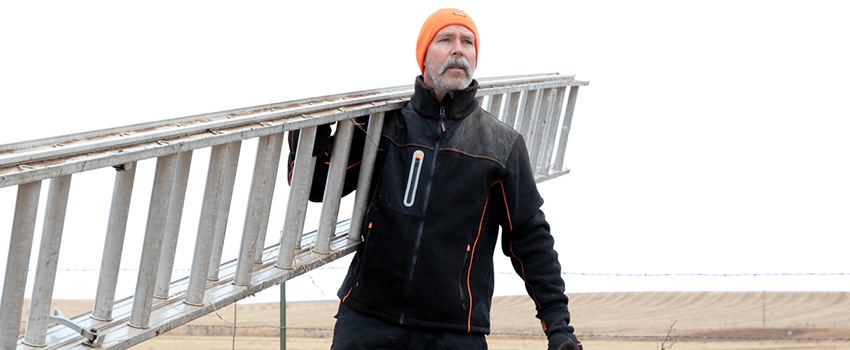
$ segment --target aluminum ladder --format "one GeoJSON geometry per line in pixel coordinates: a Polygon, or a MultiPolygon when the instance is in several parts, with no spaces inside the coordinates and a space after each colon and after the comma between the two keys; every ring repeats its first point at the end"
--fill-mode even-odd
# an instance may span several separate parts
{"type": "MultiPolygon", "coordinates": [[[[377,150],[375,143],[366,142],[360,176],[350,219],[338,220],[343,178],[349,151],[346,147],[356,127],[351,119],[369,114],[368,138],[379,139],[384,113],[404,107],[414,89],[410,85],[291,101],[22,142],[0,145],[0,187],[18,186],[0,307],[0,349],[125,349],[353,252],[359,242],[369,183],[377,150]],[[116,170],[98,283],[92,311],[71,318],[49,315],[72,176],[77,173],[110,167],[116,170]],[[131,297],[115,301],[120,261],[138,161],[156,158],[156,164],[135,291],[131,297]],[[190,276],[171,281],[175,254],[193,151],[211,147],[190,276]],[[221,263],[223,245],[242,141],[259,139],[237,260],[221,263]],[[336,123],[337,135],[317,231],[304,233],[307,202],[316,157],[311,156],[317,125],[336,123]],[[263,246],[286,131],[300,130],[301,134],[293,170],[281,240],[275,245],[263,246]],[[42,182],[50,179],[37,265],[24,335],[19,337],[29,264],[42,182]]],[[[571,76],[552,73],[479,79],[478,97],[481,107],[524,135],[538,183],[565,174],[564,155],[579,87],[589,84],[571,76]]]]}

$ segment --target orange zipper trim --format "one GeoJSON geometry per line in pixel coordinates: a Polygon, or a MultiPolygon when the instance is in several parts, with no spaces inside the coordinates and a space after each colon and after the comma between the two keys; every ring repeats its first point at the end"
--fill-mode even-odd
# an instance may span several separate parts
{"type": "Polygon", "coordinates": [[[467,324],[468,328],[467,332],[469,333],[471,330],[471,315],[473,307],[472,296],[470,284],[471,270],[473,260],[476,246],[478,241],[480,237],[481,229],[483,226],[483,220],[486,213],[487,207],[489,200],[489,195],[485,201],[485,202],[480,221],[479,226],[478,232],[475,240],[472,246],[472,250],[470,256],[467,278],[467,287],[469,298],[469,307],[468,320],[467,324]]]}

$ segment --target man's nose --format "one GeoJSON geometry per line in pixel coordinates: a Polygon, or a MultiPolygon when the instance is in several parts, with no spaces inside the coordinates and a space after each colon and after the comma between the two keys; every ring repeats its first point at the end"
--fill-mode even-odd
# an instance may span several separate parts
{"type": "Polygon", "coordinates": [[[461,40],[457,40],[456,42],[455,40],[452,46],[451,51],[452,56],[458,56],[456,55],[462,56],[464,55],[463,46],[462,47],[462,42],[461,40]]]}

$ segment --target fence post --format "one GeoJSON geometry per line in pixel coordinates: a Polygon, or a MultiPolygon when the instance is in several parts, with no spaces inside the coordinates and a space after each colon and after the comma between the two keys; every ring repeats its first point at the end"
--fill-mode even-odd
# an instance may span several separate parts
{"type": "Polygon", "coordinates": [[[0,349],[7,350],[15,349],[20,327],[20,316],[23,310],[26,283],[34,233],[35,224],[42,181],[36,181],[18,185],[15,210],[6,267],[5,276],[0,304],[0,349]]]}
{"type": "Polygon", "coordinates": [[[286,313],[286,283],[285,281],[280,284],[280,321],[280,350],[286,350],[286,313]]]}

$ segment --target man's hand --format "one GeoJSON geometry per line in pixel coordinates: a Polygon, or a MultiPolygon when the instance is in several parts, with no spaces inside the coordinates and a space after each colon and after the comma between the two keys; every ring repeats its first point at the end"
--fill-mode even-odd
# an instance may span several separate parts
{"type": "Polygon", "coordinates": [[[317,126],[316,136],[313,149],[312,156],[316,157],[321,155],[327,151],[330,145],[331,129],[331,124],[325,124],[317,126]]]}
{"type": "Polygon", "coordinates": [[[559,331],[552,334],[548,337],[548,350],[583,350],[583,347],[581,343],[574,334],[574,328],[571,326],[567,326],[565,331],[559,331]]]}

